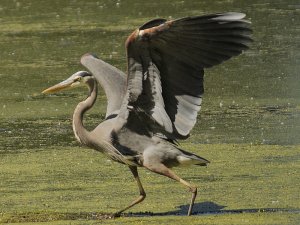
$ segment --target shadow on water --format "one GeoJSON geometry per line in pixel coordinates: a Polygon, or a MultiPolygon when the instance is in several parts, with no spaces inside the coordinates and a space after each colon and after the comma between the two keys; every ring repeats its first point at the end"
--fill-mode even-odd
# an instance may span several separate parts
{"type": "MultiPolygon", "coordinates": [[[[220,205],[216,203],[212,202],[204,202],[200,203],[195,203],[194,206],[193,211],[193,215],[217,214],[230,214],[251,213],[270,213],[281,212],[296,213],[300,213],[300,209],[296,209],[276,208],[261,208],[239,209],[229,209],[227,210],[225,209],[227,206],[220,205]]],[[[138,216],[136,217],[142,216],[140,217],[149,216],[169,216],[176,215],[181,216],[186,215],[188,211],[189,205],[181,205],[178,210],[171,211],[167,212],[157,213],[148,212],[132,213],[125,213],[124,216],[129,216],[127,217],[134,216],[132,217],[138,216]]]]}

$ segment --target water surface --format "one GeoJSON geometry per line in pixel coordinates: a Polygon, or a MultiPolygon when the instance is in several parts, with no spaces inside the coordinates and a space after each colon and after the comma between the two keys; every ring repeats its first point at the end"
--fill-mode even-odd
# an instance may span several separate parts
{"type": "MultiPolygon", "coordinates": [[[[124,42],[130,32],[148,20],[157,17],[172,18],[209,13],[229,11],[244,12],[252,23],[254,32],[253,37],[255,41],[248,52],[223,64],[206,71],[204,103],[196,126],[189,141],[195,143],[229,143],[278,144],[282,145],[299,144],[300,140],[300,45],[300,6],[298,1],[242,1],[235,0],[225,1],[168,1],[164,0],[147,2],[133,0],[125,1],[90,1],[68,0],[40,1],[18,1],[2,0],[0,4],[0,80],[0,151],[7,151],[38,150],[48,146],[56,147],[77,145],[73,136],[71,126],[71,115],[76,104],[86,96],[86,90],[82,89],[43,97],[41,90],[66,78],[75,71],[84,69],[79,62],[81,55],[87,52],[93,52],[106,61],[125,71],[126,65],[124,42]]],[[[105,97],[101,91],[101,95],[94,109],[87,114],[87,126],[93,129],[105,116],[105,97]]]]}

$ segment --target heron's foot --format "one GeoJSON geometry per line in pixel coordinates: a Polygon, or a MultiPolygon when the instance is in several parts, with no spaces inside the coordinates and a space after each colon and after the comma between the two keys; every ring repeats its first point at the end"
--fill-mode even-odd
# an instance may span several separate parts
{"type": "Polygon", "coordinates": [[[122,212],[118,211],[118,212],[111,214],[111,218],[119,218],[121,216],[122,212]]]}
{"type": "Polygon", "coordinates": [[[188,212],[187,216],[188,215],[189,217],[192,213],[193,208],[195,199],[197,195],[197,188],[192,186],[189,188],[190,193],[191,192],[192,192],[192,196],[191,201],[188,212]]]}

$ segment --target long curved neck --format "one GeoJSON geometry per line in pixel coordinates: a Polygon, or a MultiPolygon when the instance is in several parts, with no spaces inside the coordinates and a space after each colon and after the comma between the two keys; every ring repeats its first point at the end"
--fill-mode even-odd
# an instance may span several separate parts
{"type": "Polygon", "coordinates": [[[83,124],[83,117],[84,113],[90,109],[94,104],[96,100],[97,96],[97,85],[96,80],[93,78],[87,81],[87,84],[89,88],[89,93],[88,97],[77,105],[73,114],[73,129],[75,136],[79,142],[80,142],[87,145],[88,143],[89,135],[89,131],[86,130],[83,124]]]}

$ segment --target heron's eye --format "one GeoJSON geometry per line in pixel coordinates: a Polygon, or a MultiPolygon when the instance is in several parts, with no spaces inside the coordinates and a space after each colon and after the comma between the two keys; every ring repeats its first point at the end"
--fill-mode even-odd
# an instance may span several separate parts
{"type": "Polygon", "coordinates": [[[74,81],[75,82],[79,82],[83,79],[81,78],[83,77],[79,76],[75,78],[74,81]]]}

